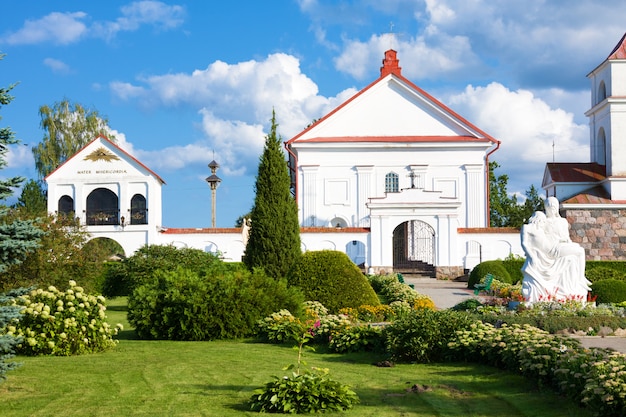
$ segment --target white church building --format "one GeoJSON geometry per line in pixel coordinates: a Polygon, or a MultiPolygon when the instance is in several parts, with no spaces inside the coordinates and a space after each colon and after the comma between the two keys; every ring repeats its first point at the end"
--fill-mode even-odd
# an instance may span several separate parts
{"type": "MultiPolygon", "coordinates": [[[[378,78],[345,102],[285,143],[294,193],[298,207],[303,251],[329,249],[346,252],[357,265],[370,272],[408,272],[425,271],[439,278],[456,278],[482,261],[522,254],[518,229],[489,228],[488,164],[491,156],[500,147],[500,142],[466,120],[403,76],[395,50],[387,50],[378,78]]],[[[161,188],[166,183],[153,171],[105,137],[98,137],[48,176],[48,211],[75,215],[93,238],[107,238],[118,241],[127,257],[144,245],[169,244],[217,253],[228,261],[240,261],[245,249],[243,229],[237,228],[170,228],[162,224],[161,188]]],[[[611,131],[605,131],[606,138],[610,138],[611,131]]]]}

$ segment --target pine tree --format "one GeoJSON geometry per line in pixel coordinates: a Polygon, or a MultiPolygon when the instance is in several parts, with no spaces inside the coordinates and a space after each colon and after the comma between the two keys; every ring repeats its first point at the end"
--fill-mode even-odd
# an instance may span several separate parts
{"type": "MultiPolygon", "coordinates": [[[[43,232],[35,226],[32,221],[14,220],[6,220],[10,209],[3,204],[0,208],[0,279],[2,279],[2,273],[11,265],[21,262],[28,253],[37,247],[39,239],[43,232]]],[[[4,334],[5,326],[14,318],[17,313],[16,307],[6,305],[15,294],[0,295],[0,379],[4,379],[7,371],[14,368],[16,364],[6,361],[12,357],[13,349],[18,340],[11,336],[4,334]]],[[[1,127],[0,132],[0,169],[7,167],[6,156],[9,146],[20,142],[15,137],[14,132],[8,127],[1,127]]],[[[20,177],[8,178],[0,181],[0,202],[11,196],[15,187],[19,187],[24,179],[20,177]]],[[[5,88],[0,86],[0,107],[8,104],[14,99],[9,93],[15,84],[5,88]]],[[[0,60],[5,56],[1,53],[0,60]]]]}
{"type": "Polygon", "coordinates": [[[43,188],[41,182],[31,179],[25,183],[22,189],[22,192],[15,207],[20,209],[25,213],[32,216],[47,216],[47,202],[46,193],[43,188]]]}
{"type": "Polygon", "coordinates": [[[264,149],[260,161],[255,186],[256,195],[254,205],[251,212],[251,228],[243,260],[244,264],[251,270],[258,267],[263,268],[268,275],[275,278],[286,277],[288,271],[301,255],[298,216],[296,203],[290,191],[290,178],[284,154],[282,148],[282,139],[277,134],[277,125],[274,110],[272,114],[270,133],[266,137],[264,149]]]}

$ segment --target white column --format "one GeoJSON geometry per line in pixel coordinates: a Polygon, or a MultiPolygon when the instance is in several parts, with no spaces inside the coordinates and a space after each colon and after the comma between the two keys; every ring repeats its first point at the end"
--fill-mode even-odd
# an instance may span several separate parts
{"type": "Polygon", "coordinates": [[[467,164],[463,166],[465,170],[466,219],[460,223],[466,227],[486,227],[486,218],[485,177],[483,165],[473,164],[467,164]]]}
{"type": "Polygon", "coordinates": [[[317,173],[319,166],[299,166],[302,174],[302,181],[300,190],[301,208],[301,215],[300,224],[303,226],[316,226],[317,212],[317,201],[316,197],[318,193],[317,190],[317,173]]]}
{"type": "Polygon", "coordinates": [[[356,222],[354,226],[368,227],[370,225],[369,212],[366,205],[369,198],[373,195],[371,190],[373,166],[356,166],[357,176],[357,205],[356,222]]]}

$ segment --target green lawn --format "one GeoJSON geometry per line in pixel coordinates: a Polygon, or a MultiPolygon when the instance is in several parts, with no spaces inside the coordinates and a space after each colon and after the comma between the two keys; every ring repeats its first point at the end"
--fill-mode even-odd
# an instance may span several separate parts
{"type": "MultiPolygon", "coordinates": [[[[0,385],[0,416],[246,416],[258,414],[247,411],[247,401],[254,390],[270,380],[271,375],[283,375],[282,367],[295,361],[296,353],[292,348],[241,341],[195,342],[141,341],[129,339],[130,331],[125,332],[117,348],[105,353],[72,357],[50,357],[18,358],[24,366],[8,373],[8,380],[0,385]]],[[[367,354],[340,355],[336,354],[308,353],[306,358],[311,366],[329,368],[334,379],[352,386],[362,401],[351,411],[332,415],[369,416],[439,416],[443,417],[488,416],[555,416],[589,416],[590,413],[543,389],[538,389],[520,376],[502,372],[494,368],[470,364],[402,365],[382,369],[371,364],[379,359],[367,354]]],[[[108,313],[111,322],[124,320],[122,307],[111,306],[108,313]]]]}

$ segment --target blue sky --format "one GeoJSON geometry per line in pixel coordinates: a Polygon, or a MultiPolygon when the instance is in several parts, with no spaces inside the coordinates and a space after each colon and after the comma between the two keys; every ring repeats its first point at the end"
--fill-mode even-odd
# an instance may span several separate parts
{"type": "Polygon", "coordinates": [[[209,227],[211,220],[207,164],[214,158],[221,166],[218,172],[223,181],[217,191],[217,227],[229,227],[253,205],[255,174],[273,108],[276,112],[280,135],[287,140],[377,78],[385,49],[397,49],[403,75],[502,143],[501,149],[491,157],[503,167],[497,172],[509,174],[509,191],[522,193],[533,183],[539,188],[546,162],[587,162],[589,158],[589,128],[584,113],[590,106],[588,73],[601,63],[626,31],[624,0],[437,0],[333,1],[329,0],[227,1],[61,1],[48,2],[23,0],[3,3],[0,50],[7,55],[0,63],[0,87],[16,82],[14,102],[0,109],[0,126],[10,126],[24,143],[10,149],[9,165],[0,175],[36,178],[31,148],[43,139],[38,109],[66,98],[105,114],[119,143],[163,178],[163,227],[209,227]]]}

